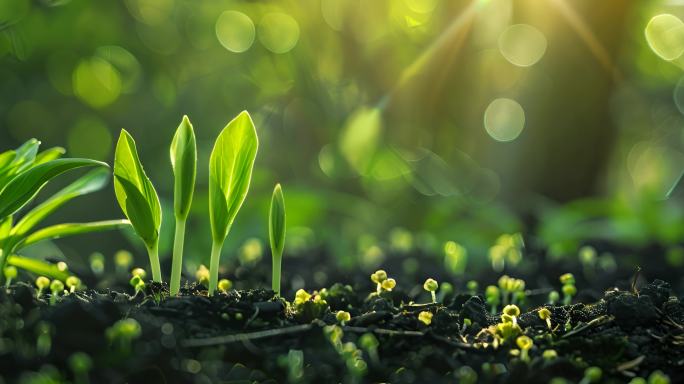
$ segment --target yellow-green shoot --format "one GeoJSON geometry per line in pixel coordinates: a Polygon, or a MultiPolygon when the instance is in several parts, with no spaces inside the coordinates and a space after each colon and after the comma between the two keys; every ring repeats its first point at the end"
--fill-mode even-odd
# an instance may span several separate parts
{"type": "Polygon", "coordinates": [[[223,245],[235,218],[245,199],[249,188],[254,163],[258,147],[258,140],[255,127],[248,112],[244,111],[228,123],[219,135],[210,156],[209,173],[209,206],[212,235],[212,247],[210,263],[210,277],[208,294],[212,295],[217,288],[220,256],[223,245]]]}
{"type": "Polygon", "coordinates": [[[280,184],[277,184],[274,189],[269,212],[269,235],[272,257],[272,289],[279,297],[281,290],[281,279],[282,259],[285,239],[286,225],[286,218],[284,198],[280,184]]]}
{"type": "Polygon", "coordinates": [[[188,117],[184,116],[173,138],[170,150],[170,155],[174,176],[174,202],[175,232],[170,283],[170,294],[175,296],[179,293],[182,268],[182,263],[186,223],[192,202],[196,176],[197,156],[196,141],[193,127],[188,117]]]}

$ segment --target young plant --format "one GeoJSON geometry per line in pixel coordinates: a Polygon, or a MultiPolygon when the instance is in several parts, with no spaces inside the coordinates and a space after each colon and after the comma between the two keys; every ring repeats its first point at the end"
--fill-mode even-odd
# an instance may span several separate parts
{"type": "Polygon", "coordinates": [[[210,271],[203,264],[198,267],[198,268],[195,274],[198,284],[208,287],[210,280],[210,271]]]}
{"type": "Polygon", "coordinates": [[[541,320],[545,321],[549,330],[552,328],[551,319],[551,313],[549,309],[547,308],[542,308],[538,310],[538,315],[541,320]]]}
{"type": "Polygon", "coordinates": [[[248,191],[255,159],[258,147],[258,140],[255,127],[249,114],[244,110],[236,118],[229,122],[219,135],[210,156],[209,175],[209,196],[210,218],[212,233],[212,247],[210,265],[209,295],[213,294],[217,287],[219,262],[221,252],[225,239],[236,216],[243,203],[248,191]]]}
{"type": "Polygon", "coordinates": [[[508,305],[504,307],[503,312],[501,316],[503,322],[510,322],[514,324],[515,325],[517,325],[517,319],[520,314],[520,308],[515,305],[508,305]]]}
{"type": "Polygon", "coordinates": [[[174,177],[174,200],[175,232],[170,285],[170,295],[177,295],[180,287],[186,221],[192,202],[196,176],[197,158],[196,140],[193,127],[187,116],[184,116],[173,138],[170,150],[170,154],[174,177]]]}
{"type": "Polygon", "coordinates": [[[162,213],[158,196],[150,180],[146,175],[139,159],[135,142],[131,136],[126,130],[122,129],[116,147],[114,164],[115,192],[118,203],[123,212],[129,219],[135,231],[145,244],[149,257],[153,280],[160,283],[162,279],[158,254],[159,232],[162,219],[162,213]]]}
{"type": "Polygon", "coordinates": [[[220,292],[227,293],[232,287],[232,282],[228,279],[220,279],[218,283],[218,289],[220,292]]]}
{"type": "Polygon", "coordinates": [[[485,293],[485,297],[487,304],[491,307],[490,311],[492,315],[496,314],[498,306],[500,303],[500,292],[499,287],[492,285],[486,287],[485,293]]]}
{"type": "Polygon", "coordinates": [[[429,326],[430,325],[432,321],[433,315],[431,312],[427,311],[421,311],[418,315],[418,320],[427,326],[429,326]]]}
{"type": "Polygon", "coordinates": [[[336,319],[340,324],[344,326],[346,322],[350,321],[351,320],[351,316],[349,312],[340,310],[336,314],[336,319]]]}
{"type": "Polygon", "coordinates": [[[532,339],[527,336],[523,335],[516,338],[516,343],[521,352],[520,353],[520,359],[525,362],[529,362],[529,351],[532,347],[534,343],[532,339]]]}
{"type": "Polygon", "coordinates": [[[56,303],[59,296],[59,294],[64,292],[64,283],[62,283],[62,281],[56,279],[51,282],[50,287],[51,294],[50,299],[50,304],[53,305],[56,303]]]}
{"type": "Polygon", "coordinates": [[[87,223],[77,223],[57,224],[32,232],[37,225],[56,210],[74,198],[96,191],[104,187],[108,180],[107,164],[89,159],[58,159],[65,151],[61,148],[54,148],[38,153],[39,142],[33,138],[15,150],[0,153],[0,270],[4,270],[6,263],[12,264],[12,260],[22,264],[13,266],[21,268],[36,266],[36,263],[24,263],[15,253],[25,247],[38,242],[77,234],[114,229],[129,225],[127,221],[115,220],[87,223]],[[15,221],[14,215],[33,200],[38,193],[47,183],[63,173],[82,167],[96,167],[101,168],[83,176],[71,184],[59,191],[15,221]]]}
{"type": "Polygon", "coordinates": [[[575,284],[575,280],[574,276],[570,273],[566,273],[561,275],[559,279],[562,284],[562,291],[564,295],[564,305],[570,305],[572,301],[572,297],[576,295],[577,291],[575,284]]]}
{"type": "Polygon", "coordinates": [[[41,298],[39,297],[41,296],[43,291],[50,286],[50,281],[47,277],[43,276],[40,276],[36,278],[35,284],[37,288],[36,295],[37,298],[41,298]]]}
{"type": "Polygon", "coordinates": [[[285,237],[286,218],[284,198],[280,184],[276,184],[272,196],[269,214],[269,235],[272,257],[272,289],[279,297],[281,285],[281,273],[282,259],[285,237]]]}
{"type": "Polygon", "coordinates": [[[6,267],[5,268],[3,272],[5,279],[5,288],[8,289],[11,284],[12,280],[16,278],[18,274],[17,268],[11,265],[6,267]]]}
{"type": "Polygon", "coordinates": [[[439,286],[438,282],[431,278],[429,278],[424,282],[423,289],[431,293],[432,303],[436,303],[437,302],[436,297],[436,291],[438,290],[439,286]]]}
{"type": "Polygon", "coordinates": [[[74,276],[69,276],[66,280],[65,282],[70,294],[73,294],[78,289],[81,287],[81,281],[78,277],[74,276]]]}

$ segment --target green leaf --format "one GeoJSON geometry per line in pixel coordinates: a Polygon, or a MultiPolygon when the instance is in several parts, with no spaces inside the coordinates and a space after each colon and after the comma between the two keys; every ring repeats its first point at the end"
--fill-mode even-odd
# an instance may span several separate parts
{"type": "Polygon", "coordinates": [[[14,227],[10,234],[15,237],[21,237],[46,217],[70,200],[79,196],[94,192],[101,189],[106,185],[109,178],[109,172],[105,169],[97,169],[83,176],[71,184],[61,190],[44,202],[27,213],[14,227]]]}
{"type": "Polygon", "coordinates": [[[67,223],[50,226],[39,230],[31,234],[25,238],[17,245],[16,249],[20,249],[41,241],[61,238],[66,236],[119,229],[128,227],[131,223],[127,220],[109,220],[86,223],[67,223]]]}
{"type": "Polygon", "coordinates": [[[54,279],[65,281],[70,275],[67,271],[60,270],[56,265],[43,261],[15,255],[9,255],[7,262],[8,264],[33,273],[37,275],[45,276],[54,279]]]}
{"type": "Polygon", "coordinates": [[[35,139],[30,139],[14,151],[4,152],[2,162],[4,164],[0,169],[0,190],[17,174],[28,168],[33,164],[40,145],[39,141],[35,139]],[[6,154],[10,152],[10,156],[6,154]]]}
{"type": "Polygon", "coordinates": [[[274,189],[271,202],[269,214],[269,235],[271,248],[273,257],[282,257],[283,252],[286,228],[286,218],[284,198],[280,184],[277,184],[274,189]]]}
{"type": "Polygon", "coordinates": [[[193,197],[196,175],[197,157],[196,140],[192,124],[186,115],[184,116],[181,123],[178,127],[171,144],[170,153],[171,162],[174,174],[174,211],[176,218],[184,220],[186,219],[190,209],[193,197]]]}
{"type": "Polygon", "coordinates": [[[66,152],[64,148],[60,147],[54,147],[39,153],[35,158],[34,165],[42,164],[48,161],[60,158],[66,152]]]}
{"type": "Polygon", "coordinates": [[[62,159],[52,160],[29,169],[17,175],[7,183],[0,193],[0,219],[13,214],[30,202],[45,184],[53,178],[67,171],[81,167],[92,166],[99,166],[108,167],[106,163],[88,159],[62,159]]]}
{"type": "Polygon", "coordinates": [[[157,246],[162,215],[159,199],[154,187],[145,172],[139,159],[135,142],[126,130],[122,130],[116,146],[114,168],[114,182],[116,198],[122,210],[131,222],[136,232],[143,240],[149,249],[157,246]]]}
{"type": "Polygon", "coordinates": [[[258,147],[258,140],[255,127],[249,114],[244,110],[224,128],[217,139],[210,157],[209,177],[209,192],[210,218],[212,229],[213,242],[223,242],[245,198],[248,191],[255,159],[258,147]]]}

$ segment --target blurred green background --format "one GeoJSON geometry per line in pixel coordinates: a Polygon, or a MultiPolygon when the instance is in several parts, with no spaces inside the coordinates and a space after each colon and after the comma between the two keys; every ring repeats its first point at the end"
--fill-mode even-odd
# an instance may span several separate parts
{"type": "MultiPolygon", "coordinates": [[[[455,252],[448,240],[464,245],[473,260],[486,265],[489,248],[502,233],[531,232],[533,241],[558,256],[574,255],[581,244],[598,239],[638,246],[659,243],[684,255],[678,245],[684,237],[681,202],[662,199],[684,169],[684,3],[679,1],[581,0],[516,1],[512,0],[316,0],[278,1],[166,0],[0,0],[0,150],[8,150],[35,136],[47,147],[64,146],[71,157],[88,157],[111,162],[119,129],[126,128],[136,138],[144,165],[167,209],[162,254],[168,258],[171,232],[172,176],[167,147],[184,113],[193,121],[199,146],[198,192],[193,205],[187,249],[190,264],[208,260],[210,242],[207,195],[207,161],[216,134],[242,109],[253,115],[261,142],[251,190],[231,232],[225,252],[248,254],[259,244],[249,238],[267,238],[267,205],[275,182],[284,184],[288,216],[288,253],[324,246],[346,266],[360,261],[370,268],[383,263],[384,248],[421,247],[431,252],[455,252]]],[[[33,252],[84,258],[95,250],[111,256],[117,249],[141,247],[128,236],[101,234],[65,240],[33,252]]],[[[121,217],[111,187],[62,210],[56,221],[121,217]]],[[[684,259],[676,254],[670,261],[681,266],[684,259]]]]}

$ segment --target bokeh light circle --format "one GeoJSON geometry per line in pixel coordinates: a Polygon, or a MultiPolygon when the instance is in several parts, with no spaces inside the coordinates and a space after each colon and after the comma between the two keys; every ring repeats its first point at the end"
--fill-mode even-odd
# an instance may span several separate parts
{"type": "Polygon", "coordinates": [[[100,108],[108,105],[117,100],[121,92],[122,84],[119,72],[108,62],[100,58],[93,58],[80,61],[73,74],[73,87],[75,95],[83,102],[95,108],[100,108]]]}
{"type": "Polygon", "coordinates": [[[523,108],[514,100],[506,98],[499,98],[492,101],[487,108],[484,115],[484,123],[486,131],[494,140],[502,142],[508,142],[516,139],[521,133],[524,127],[525,121],[525,114],[523,108]]]}
{"type": "Polygon", "coordinates": [[[90,158],[100,160],[105,160],[109,155],[112,145],[112,136],[110,131],[103,121],[98,118],[89,116],[81,118],[69,131],[67,138],[67,146],[70,156],[90,158]]]}
{"type": "Polygon", "coordinates": [[[546,51],[547,45],[547,40],[543,33],[537,29],[527,24],[517,24],[509,27],[499,36],[498,43],[499,49],[502,55],[511,63],[517,66],[523,67],[527,67],[535,64],[542,58],[546,51]]]}
{"type": "Polygon", "coordinates": [[[278,54],[286,53],[293,49],[296,45],[299,39],[300,31],[297,21],[289,15],[282,13],[269,13],[264,16],[259,23],[258,28],[258,37],[262,45],[270,51],[278,54]]]}
{"type": "Polygon", "coordinates": [[[239,53],[244,52],[252,46],[255,38],[255,27],[253,22],[249,16],[241,12],[235,11],[224,11],[218,18],[215,25],[216,35],[219,41],[223,47],[232,52],[239,53]]]}
{"type": "Polygon", "coordinates": [[[645,29],[645,37],[651,49],[659,56],[663,59],[669,61],[679,58],[684,52],[684,22],[677,17],[671,14],[659,14],[650,20],[645,29]]]}

